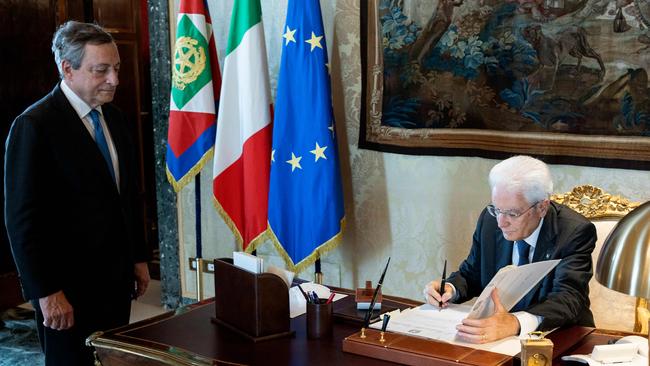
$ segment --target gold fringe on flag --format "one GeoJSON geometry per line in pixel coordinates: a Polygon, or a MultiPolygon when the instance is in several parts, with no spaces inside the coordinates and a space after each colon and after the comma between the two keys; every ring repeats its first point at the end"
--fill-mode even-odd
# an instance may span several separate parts
{"type": "Polygon", "coordinates": [[[169,182],[177,193],[195,177],[203,168],[206,163],[211,160],[213,156],[214,149],[212,146],[199,160],[195,166],[191,169],[180,179],[176,181],[166,164],[166,172],[167,178],[169,182]]]}
{"type": "Polygon", "coordinates": [[[261,244],[267,239],[268,235],[268,224],[266,230],[262,231],[258,236],[251,241],[244,251],[243,244],[243,240],[242,236],[237,227],[233,221],[223,208],[217,199],[213,197],[213,204],[216,210],[220,215],[233,234],[240,250],[250,253],[255,250],[261,244]]]}
{"type": "Polygon", "coordinates": [[[342,235],[346,224],[345,217],[343,217],[340,222],[341,229],[338,233],[321,245],[316,248],[313,252],[295,265],[288,254],[282,246],[276,236],[269,224],[268,235],[274,246],[284,261],[288,269],[296,273],[300,273],[322,256],[337,247],[340,243],[342,239],[342,235]]]}

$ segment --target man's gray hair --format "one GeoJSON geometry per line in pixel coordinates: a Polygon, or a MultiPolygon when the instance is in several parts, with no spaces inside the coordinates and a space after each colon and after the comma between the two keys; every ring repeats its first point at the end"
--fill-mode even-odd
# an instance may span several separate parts
{"type": "Polygon", "coordinates": [[[59,73],[61,78],[63,78],[63,73],[61,64],[63,60],[67,60],[71,65],[73,69],[78,70],[80,67],[84,56],[85,44],[99,45],[113,42],[112,36],[99,26],[91,23],[85,23],[74,21],[68,21],[60,26],[54,34],[52,42],[52,50],[59,73]]]}
{"type": "Polygon", "coordinates": [[[518,155],[505,160],[495,165],[491,170],[489,174],[489,182],[492,193],[497,185],[498,186],[512,192],[522,193],[529,205],[549,198],[553,190],[553,180],[548,166],[543,162],[529,156],[518,155]]]}

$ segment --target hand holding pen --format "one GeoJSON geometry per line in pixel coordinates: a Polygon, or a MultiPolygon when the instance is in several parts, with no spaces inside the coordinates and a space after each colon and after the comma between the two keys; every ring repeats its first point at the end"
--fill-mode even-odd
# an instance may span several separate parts
{"type": "Polygon", "coordinates": [[[432,281],[427,285],[423,291],[425,298],[425,302],[432,305],[438,305],[441,309],[447,307],[447,301],[451,298],[452,294],[451,292],[447,293],[446,290],[446,282],[447,284],[446,275],[446,259],[444,264],[442,278],[440,282],[436,281],[432,281]]]}

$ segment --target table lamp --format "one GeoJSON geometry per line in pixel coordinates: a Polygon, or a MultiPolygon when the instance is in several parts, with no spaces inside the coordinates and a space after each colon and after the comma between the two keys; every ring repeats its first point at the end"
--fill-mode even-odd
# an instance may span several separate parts
{"type": "Polygon", "coordinates": [[[598,258],[595,274],[596,280],[604,286],[619,292],[646,299],[650,298],[650,201],[639,206],[621,219],[606,238],[598,258]]]}

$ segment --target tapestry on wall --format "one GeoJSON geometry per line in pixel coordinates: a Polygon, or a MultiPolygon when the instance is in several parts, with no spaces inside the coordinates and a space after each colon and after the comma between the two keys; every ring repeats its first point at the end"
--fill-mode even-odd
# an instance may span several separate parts
{"type": "Polygon", "coordinates": [[[551,163],[650,169],[650,97],[647,72],[650,60],[650,0],[371,0],[361,2],[363,89],[360,147],[407,154],[466,155],[501,158],[515,154],[534,154],[551,163]]]}

